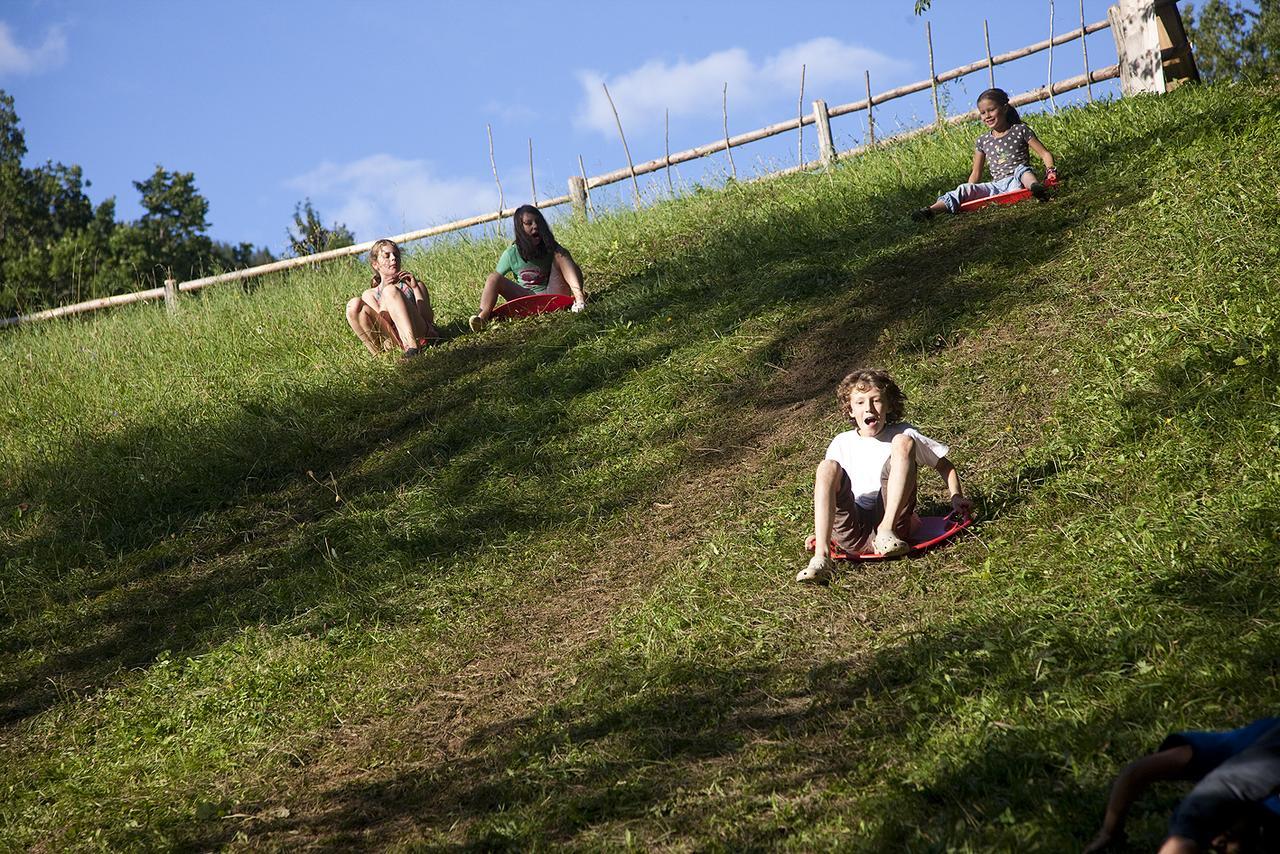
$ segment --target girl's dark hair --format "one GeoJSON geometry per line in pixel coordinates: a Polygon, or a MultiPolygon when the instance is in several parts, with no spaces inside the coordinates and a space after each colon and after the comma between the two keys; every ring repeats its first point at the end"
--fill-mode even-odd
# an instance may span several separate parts
{"type": "Polygon", "coordinates": [[[557,252],[560,248],[554,237],[553,233],[543,214],[536,207],[526,204],[517,208],[513,217],[515,244],[521,257],[527,260],[540,259],[557,252]],[[523,231],[522,221],[525,214],[531,214],[537,222],[540,242],[536,243],[523,231]]]}
{"type": "Polygon", "coordinates": [[[982,92],[977,99],[978,104],[984,100],[989,100],[999,106],[1007,107],[1005,117],[1010,125],[1022,123],[1022,120],[1016,108],[1010,105],[1010,100],[1009,96],[1005,90],[998,88],[992,88],[982,92]]]}
{"type": "Polygon", "coordinates": [[[843,378],[837,389],[837,396],[842,414],[852,420],[850,405],[853,392],[876,390],[880,391],[886,422],[891,424],[903,420],[905,413],[906,396],[887,372],[875,369],[861,369],[852,372],[843,378]]]}

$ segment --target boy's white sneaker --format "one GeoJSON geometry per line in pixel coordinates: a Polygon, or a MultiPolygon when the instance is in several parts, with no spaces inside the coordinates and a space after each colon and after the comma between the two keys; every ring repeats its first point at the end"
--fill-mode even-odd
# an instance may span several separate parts
{"type": "Polygon", "coordinates": [[[479,315],[474,315],[469,320],[469,326],[473,332],[480,332],[485,328],[487,321],[479,315]]]}
{"type": "Polygon", "coordinates": [[[808,565],[796,575],[796,581],[802,583],[824,584],[830,581],[834,572],[834,562],[827,556],[815,554],[809,561],[808,565]]]}
{"type": "Polygon", "coordinates": [[[873,544],[874,552],[884,557],[895,557],[907,553],[910,549],[910,544],[890,531],[876,535],[873,544]]]}

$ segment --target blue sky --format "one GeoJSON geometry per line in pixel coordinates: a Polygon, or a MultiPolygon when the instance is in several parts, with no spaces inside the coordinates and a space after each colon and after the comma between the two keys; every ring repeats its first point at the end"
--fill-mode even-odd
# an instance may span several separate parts
{"type": "MultiPolygon", "coordinates": [[[[1049,31],[1049,0],[935,0],[933,11],[916,18],[910,0],[785,3],[651,0],[639,5],[607,2],[363,3],[225,0],[217,3],[67,0],[6,0],[0,7],[0,87],[14,96],[28,147],[27,165],[51,160],[82,165],[94,202],[115,195],[119,219],[141,214],[132,182],[147,177],[156,166],[195,173],[197,187],[210,202],[210,233],[220,241],[248,241],[281,251],[295,202],[309,196],[327,221],[342,220],[363,240],[419,228],[497,208],[484,126],[492,125],[497,164],[508,207],[530,198],[529,138],[539,197],[562,194],[582,155],[589,175],[620,168],[626,163],[600,83],[609,84],[637,162],[663,155],[663,110],[670,110],[672,152],[722,137],[721,93],[728,82],[729,133],[740,133],[796,115],[801,63],[807,65],[805,103],[821,97],[832,105],[862,99],[867,68],[876,92],[928,77],[924,21],[931,21],[938,71],[983,57],[982,20],[988,18],[995,54],[1046,38],[1049,31]]],[[[795,163],[796,137],[792,134],[734,150],[739,174],[795,163]]],[[[996,68],[997,84],[1016,94],[1046,81],[1044,53],[996,68]]],[[[911,126],[933,116],[928,92],[877,109],[881,129],[911,126]]],[[[679,166],[677,181],[720,181],[729,165],[722,154],[679,166]]],[[[985,70],[947,88],[953,111],[967,108],[988,82],[985,70]]],[[[866,122],[861,112],[832,122],[839,148],[860,143],[866,122]]],[[[1078,41],[1054,50],[1055,79],[1082,73],[1078,41]]],[[[1112,35],[1105,30],[1088,38],[1091,67],[1115,63],[1112,35]]],[[[1055,33],[1079,26],[1079,0],[1056,0],[1055,33]]],[[[1105,19],[1107,0],[1084,0],[1086,21],[1105,19]]],[[[618,203],[630,189],[597,190],[596,203],[618,203]]],[[[816,157],[816,132],[805,131],[806,158],[816,157]]],[[[1095,95],[1115,95],[1116,85],[1095,86],[1095,95]]],[[[654,175],[646,186],[655,194],[666,179],[654,175]]],[[[957,182],[969,166],[957,162],[957,182]]],[[[1084,96],[1059,98],[1060,107],[1084,96]]]]}

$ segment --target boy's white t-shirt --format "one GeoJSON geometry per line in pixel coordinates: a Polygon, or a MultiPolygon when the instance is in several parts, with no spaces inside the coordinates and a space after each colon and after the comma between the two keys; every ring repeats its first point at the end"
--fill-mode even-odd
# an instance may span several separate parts
{"type": "Polygon", "coordinates": [[[850,478],[857,504],[865,508],[874,507],[879,498],[882,482],[888,476],[887,464],[891,454],[891,442],[896,435],[905,434],[914,439],[915,456],[918,464],[936,468],[940,460],[948,454],[950,447],[921,433],[908,423],[900,422],[885,427],[875,437],[862,437],[856,429],[840,433],[830,443],[825,458],[838,462],[850,478]]]}

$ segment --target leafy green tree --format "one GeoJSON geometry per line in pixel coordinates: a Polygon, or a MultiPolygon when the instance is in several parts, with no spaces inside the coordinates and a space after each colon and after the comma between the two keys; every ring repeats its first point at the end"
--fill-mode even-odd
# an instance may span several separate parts
{"type": "Polygon", "coordinates": [[[133,227],[141,233],[143,252],[141,260],[143,274],[161,280],[169,275],[182,279],[194,278],[209,270],[213,259],[212,241],[205,233],[207,229],[208,201],[197,191],[193,173],[169,172],[158,164],[152,175],[144,181],[135,181],[134,186],[139,191],[145,212],[133,227]]]}
{"type": "Polygon", "coordinates": [[[308,198],[301,202],[295,204],[293,217],[294,225],[287,232],[291,253],[295,256],[302,256],[349,246],[355,243],[354,236],[345,224],[335,222],[329,227],[324,226],[321,217],[308,198]]]}
{"type": "Polygon", "coordinates": [[[1280,74],[1280,0],[1259,0],[1255,8],[1226,0],[1208,0],[1197,10],[1193,4],[1186,4],[1184,17],[1200,74],[1207,81],[1239,78],[1246,75],[1273,76],[1280,74]]]}
{"type": "Polygon", "coordinates": [[[248,242],[242,242],[238,244],[232,244],[216,240],[213,244],[213,253],[216,266],[228,271],[266,264],[277,260],[271,252],[265,247],[256,247],[248,242]]]}

